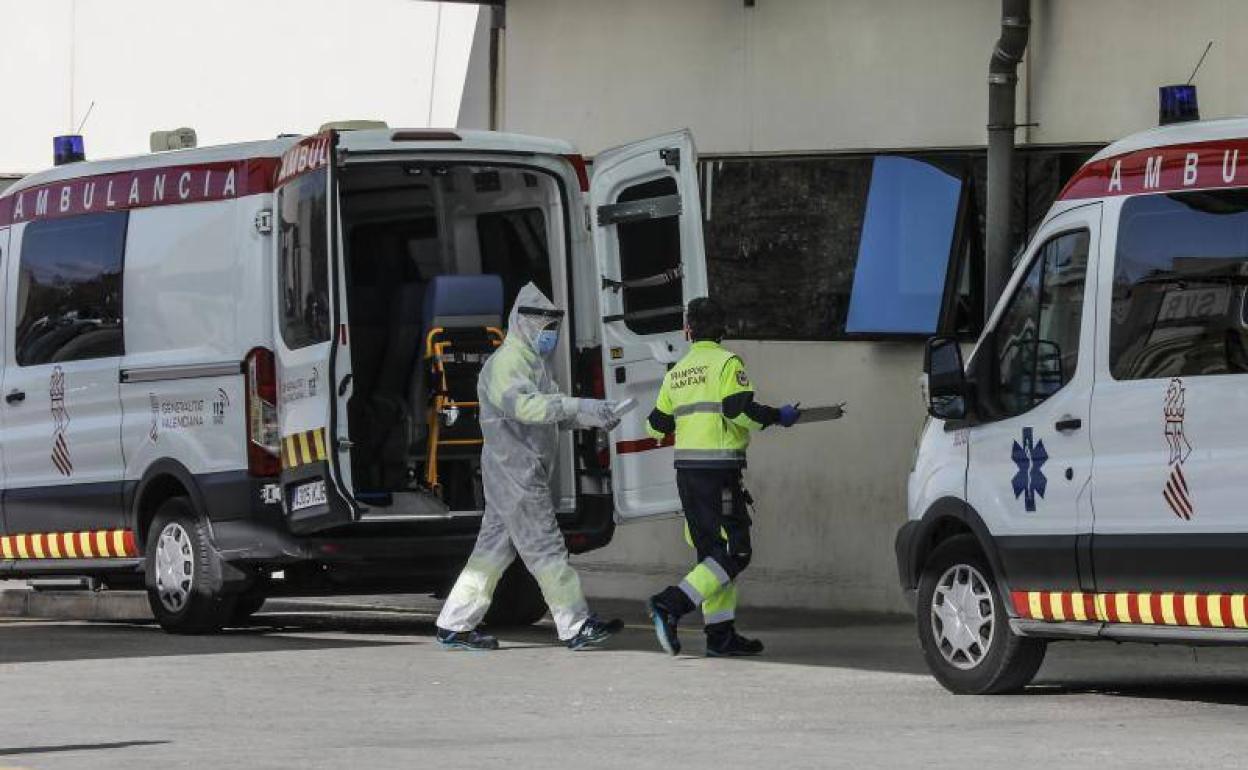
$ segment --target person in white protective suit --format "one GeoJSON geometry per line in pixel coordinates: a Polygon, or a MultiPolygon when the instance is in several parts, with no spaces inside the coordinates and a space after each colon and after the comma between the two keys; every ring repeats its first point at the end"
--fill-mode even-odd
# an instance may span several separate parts
{"type": "Polygon", "coordinates": [[[538,583],[555,622],[559,638],[574,650],[600,644],[623,627],[621,620],[604,621],[590,613],[577,574],[569,563],[568,553],[555,516],[551,484],[558,453],[559,431],[579,427],[613,428],[618,422],[615,402],[570,397],[561,393],[553,380],[549,358],[556,348],[564,314],[531,282],[521,289],[512,308],[505,342],[486,360],[477,382],[483,443],[481,463],[485,508],[478,539],[437,620],[437,640],[446,647],[466,649],[498,649],[498,640],[477,630],[489,607],[494,589],[517,553],[538,583]]]}

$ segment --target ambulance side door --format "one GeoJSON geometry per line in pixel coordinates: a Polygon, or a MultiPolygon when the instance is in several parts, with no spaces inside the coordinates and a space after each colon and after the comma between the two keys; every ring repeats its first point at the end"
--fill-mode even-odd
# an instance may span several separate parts
{"type": "Polygon", "coordinates": [[[664,374],[688,350],[683,331],[683,309],[690,300],[708,294],[695,149],[690,131],[684,130],[605,151],[595,158],[590,194],[594,244],[601,276],[600,301],[604,380],[607,398],[616,400],[635,399],[637,405],[611,434],[610,446],[616,518],[622,522],[650,516],[678,513],[681,508],[676,487],[671,442],[658,443],[646,435],[646,420],[655,403],[664,374]]]}
{"type": "Polygon", "coordinates": [[[359,517],[351,485],[349,452],[339,452],[339,440],[348,438],[346,405],[351,393],[351,365],[346,332],[346,304],[341,295],[343,286],[334,154],[335,132],[306,137],[284,154],[278,171],[273,228],[275,255],[275,331],[276,375],[283,503],[291,531],[305,534],[351,523],[359,517]]]}

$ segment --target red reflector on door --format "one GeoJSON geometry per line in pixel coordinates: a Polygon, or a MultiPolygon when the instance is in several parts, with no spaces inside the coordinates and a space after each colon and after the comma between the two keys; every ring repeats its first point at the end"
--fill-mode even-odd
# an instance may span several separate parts
{"type": "Polygon", "coordinates": [[[660,441],[650,438],[631,440],[626,440],[617,442],[616,447],[617,454],[625,454],[642,452],[674,446],[675,436],[670,434],[660,441]]]}
{"type": "Polygon", "coordinates": [[[341,323],[339,333],[339,345],[346,346],[348,341],[347,334],[347,325],[341,323]]]}

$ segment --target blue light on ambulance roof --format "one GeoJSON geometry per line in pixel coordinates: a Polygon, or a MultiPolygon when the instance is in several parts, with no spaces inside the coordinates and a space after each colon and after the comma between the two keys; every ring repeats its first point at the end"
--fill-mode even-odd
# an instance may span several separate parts
{"type": "Polygon", "coordinates": [[[54,165],[58,166],[85,160],[85,148],[83,135],[56,135],[53,140],[54,154],[54,165]]]}
{"type": "Polygon", "coordinates": [[[1159,125],[1166,125],[1183,122],[1200,120],[1197,97],[1197,87],[1193,84],[1163,86],[1159,87],[1159,125]]]}

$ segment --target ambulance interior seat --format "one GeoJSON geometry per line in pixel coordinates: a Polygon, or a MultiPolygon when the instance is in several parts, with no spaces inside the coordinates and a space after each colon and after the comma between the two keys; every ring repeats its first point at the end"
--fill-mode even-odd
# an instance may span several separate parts
{"type": "Polygon", "coordinates": [[[502,339],[497,332],[502,329],[504,310],[504,286],[500,275],[440,275],[430,280],[424,300],[424,320],[425,340],[423,373],[425,379],[414,384],[410,401],[426,405],[428,425],[440,419],[437,429],[429,435],[426,474],[426,481],[436,486],[436,465],[440,459],[479,458],[480,442],[479,409],[474,406],[461,408],[453,424],[448,424],[445,414],[438,414],[439,396],[456,404],[475,404],[477,400],[477,381],[484,361],[502,339]],[[438,345],[444,345],[444,355],[438,356],[438,345]]]}

